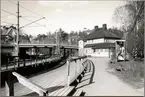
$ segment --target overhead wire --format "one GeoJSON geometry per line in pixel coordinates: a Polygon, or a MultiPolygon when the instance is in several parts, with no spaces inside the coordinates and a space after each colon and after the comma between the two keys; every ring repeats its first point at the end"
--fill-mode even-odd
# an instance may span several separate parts
{"type": "MultiPolygon", "coordinates": [[[[27,17],[36,18],[45,17],[43,16],[42,16],[26,8],[21,5],[19,5],[20,7],[34,14],[38,16],[40,16],[40,17],[28,16],[24,16],[22,17],[27,17]]],[[[15,3],[10,0],[7,0],[10,2],[16,5],[18,4],[16,3],[15,3]]],[[[44,19],[47,21],[48,21],[46,18],[44,19]]]]}
{"type": "Polygon", "coordinates": [[[41,17],[29,16],[24,16],[22,17],[29,18],[39,18],[41,17]]]}
{"type": "MultiPolygon", "coordinates": [[[[33,22],[33,21],[23,17],[21,17],[21,18],[31,22],[33,22]]],[[[39,23],[35,23],[35,24],[40,25],[39,23]]]]}
{"type": "Polygon", "coordinates": [[[6,10],[2,9],[1,8],[2,11],[13,15],[18,16],[14,13],[12,13],[6,10]]]}
{"type": "MultiPolygon", "coordinates": [[[[42,17],[42,16],[24,7],[20,5],[19,4],[20,7],[38,16],[39,16],[41,17],[29,16],[31,17],[27,16],[21,16],[21,18],[31,22],[34,22],[31,20],[27,19],[28,17],[31,18],[29,17],[34,18],[38,18],[42,17]],[[26,19],[26,17],[27,17],[27,18],[26,19]]],[[[18,16],[16,14],[9,12],[5,10],[1,9],[3,11],[13,15],[18,16]]],[[[48,30],[48,29],[45,24],[44,26],[38,23],[34,23],[36,24],[44,27],[48,30]]],[[[18,5],[18,4],[10,0],[7,1],[16,5],[18,5]]],[[[45,17],[44,19],[47,21],[48,21],[45,17]]]]}
{"type": "MultiPolygon", "coordinates": [[[[44,17],[40,15],[26,8],[21,5],[19,5],[21,8],[22,8],[36,15],[41,16],[38,18],[42,17],[44,17]]],[[[12,0],[7,0],[10,2],[16,5],[18,5],[18,4],[14,2],[10,1],[12,0]]]]}
{"type": "MultiPolygon", "coordinates": [[[[39,16],[41,17],[37,17],[31,16],[31,18],[37,18],[44,17],[26,8],[21,5],[19,5],[20,7],[34,14],[38,16],[39,16]]],[[[11,1],[11,0],[7,0],[10,2],[16,5],[18,4],[14,2],[11,1]]],[[[20,17],[24,19],[24,17],[27,17],[28,19],[28,16],[22,16],[20,17]]],[[[25,20],[32,21],[30,20],[29,20],[25,18],[25,20]]],[[[48,21],[45,17],[44,19],[47,21],[48,21]]],[[[37,23],[35,23],[39,25],[41,24],[37,23]]],[[[48,28],[46,26],[43,27],[48,28]]]]}

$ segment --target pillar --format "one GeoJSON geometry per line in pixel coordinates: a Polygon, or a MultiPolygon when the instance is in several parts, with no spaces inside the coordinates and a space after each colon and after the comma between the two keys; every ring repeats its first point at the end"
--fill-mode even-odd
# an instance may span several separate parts
{"type": "Polygon", "coordinates": [[[52,47],[52,56],[56,55],[55,54],[55,47],[52,47]]]}
{"type": "Polygon", "coordinates": [[[64,48],[64,57],[68,56],[67,55],[67,50],[68,49],[64,48]]]}
{"type": "Polygon", "coordinates": [[[53,52],[51,51],[53,51],[52,48],[49,48],[49,56],[51,57],[53,52]]]}
{"type": "Polygon", "coordinates": [[[6,73],[5,86],[6,92],[6,96],[14,96],[14,84],[13,80],[14,76],[13,76],[11,71],[9,71],[6,73]]]}
{"type": "Polygon", "coordinates": [[[110,48],[108,49],[109,51],[109,59],[110,57],[110,48]]]}
{"type": "Polygon", "coordinates": [[[33,47],[32,50],[31,54],[34,55],[35,53],[35,49],[33,47]]]}
{"type": "Polygon", "coordinates": [[[72,57],[72,49],[70,49],[70,54],[72,57]]]}

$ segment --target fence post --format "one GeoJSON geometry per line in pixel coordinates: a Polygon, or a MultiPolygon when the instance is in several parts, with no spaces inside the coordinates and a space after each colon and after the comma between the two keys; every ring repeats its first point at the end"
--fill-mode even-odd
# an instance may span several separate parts
{"type": "Polygon", "coordinates": [[[68,60],[67,63],[67,86],[71,85],[70,84],[70,60],[68,60]]]}

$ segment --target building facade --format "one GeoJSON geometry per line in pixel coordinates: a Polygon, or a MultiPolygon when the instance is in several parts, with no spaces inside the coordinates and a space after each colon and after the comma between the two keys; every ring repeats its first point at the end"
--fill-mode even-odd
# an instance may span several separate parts
{"type": "Polygon", "coordinates": [[[102,28],[98,28],[98,26],[96,26],[94,27],[94,31],[88,35],[85,39],[79,41],[79,50],[80,56],[83,55],[91,56],[100,57],[110,57],[111,55],[112,49],[110,49],[115,47],[115,42],[116,40],[120,40],[121,38],[122,37],[118,36],[107,29],[107,25],[105,24],[104,23],[102,28]]]}

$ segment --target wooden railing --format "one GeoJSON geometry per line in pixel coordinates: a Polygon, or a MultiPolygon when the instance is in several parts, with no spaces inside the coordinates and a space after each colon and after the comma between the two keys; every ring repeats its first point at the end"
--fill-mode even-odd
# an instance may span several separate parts
{"type": "Polygon", "coordinates": [[[20,59],[19,60],[18,56],[15,56],[13,61],[9,61],[9,59],[7,63],[1,66],[1,70],[15,69],[21,67],[32,65],[43,63],[47,62],[56,61],[60,59],[60,56],[56,55],[51,57],[49,56],[43,55],[45,56],[38,56],[34,55],[36,56],[31,56],[30,59],[24,59],[26,58],[20,59]]]}
{"type": "Polygon", "coordinates": [[[67,60],[67,86],[69,86],[71,82],[72,82],[76,79],[77,79],[78,76],[83,72],[87,65],[85,64],[80,63],[82,64],[76,64],[78,63],[74,64],[80,66],[79,67],[79,71],[77,71],[77,66],[75,68],[75,73],[76,73],[74,78],[71,80],[70,79],[70,72],[71,68],[70,65],[71,67],[71,62],[75,61],[76,62],[79,60],[83,62],[85,61],[83,60],[87,58],[87,56],[81,56],[74,58],[69,58],[71,59],[67,60]]]}
{"type": "MultiPolygon", "coordinates": [[[[51,95],[53,96],[57,94],[57,92],[61,94],[62,94],[63,91],[63,95],[66,96],[71,92],[71,90],[73,90],[75,86],[73,86],[73,87],[69,85],[75,80],[82,74],[83,74],[83,73],[88,65],[88,62],[86,58],[88,57],[84,56],[81,56],[83,57],[79,57],[73,58],[67,61],[67,68],[68,66],[67,71],[68,71],[67,73],[67,86],[64,87],[64,88],[57,91],[53,93],[53,91],[50,95],[50,92],[51,90],[44,88],[35,83],[34,83],[28,79],[21,75],[15,72],[12,72],[12,75],[16,77],[19,83],[23,85],[32,90],[32,91],[37,93],[38,94],[40,95],[38,96],[51,96],[51,95]],[[75,68],[76,74],[72,74],[76,76],[70,80],[70,73],[71,67],[70,69],[71,62],[75,62],[76,63],[75,65],[79,67],[78,70],[80,71],[77,71],[77,68],[75,68]],[[79,64],[77,64],[77,61],[81,63],[79,64]],[[70,91],[67,92],[66,90],[70,90],[70,91]],[[59,91],[62,90],[62,92],[59,91]]],[[[9,84],[14,84],[10,81],[12,80],[7,81],[7,82],[9,86],[10,90],[11,88],[11,87],[15,88],[13,87],[15,86],[11,86],[9,84]]],[[[61,82],[55,87],[59,87],[61,83],[62,85],[63,83],[63,82],[61,82]]],[[[14,92],[15,91],[9,90],[13,92],[14,95],[14,92]]],[[[66,83],[66,80],[64,80],[65,81],[66,83]]],[[[11,96],[13,96],[12,94],[11,96]]]]}
{"type": "Polygon", "coordinates": [[[15,72],[11,73],[18,79],[19,83],[25,86],[35,92],[39,94],[39,96],[47,96],[48,92],[47,89],[44,88],[32,82],[26,78],[15,72]]]}

